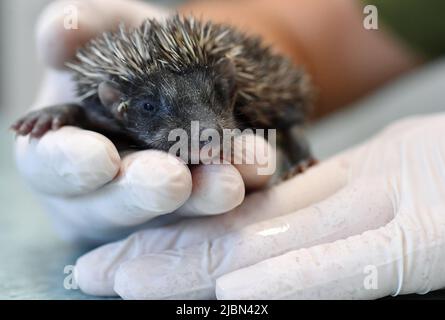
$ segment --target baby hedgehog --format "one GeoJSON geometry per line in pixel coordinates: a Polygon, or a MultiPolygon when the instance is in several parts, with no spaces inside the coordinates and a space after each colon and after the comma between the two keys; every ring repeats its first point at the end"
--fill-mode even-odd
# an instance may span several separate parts
{"type": "Polygon", "coordinates": [[[77,52],[77,62],[67,64],[73,72],[80,103],[60,104],[31,112],[17,121],[12,127],[18,134],[40,137],[51,129],[57,129],[65,125],[72,125],[99,132],[127,147],[150,148],[168,151],[175,142],[168,139],[170,130],[181,128],[189,132],[192,121],[199,121],[200,130],[210,128],[222,133],[222,129],[273,128],[285,141],[285,145],[294,163],[310,159],[309,150],[302,135],[294,132],[300,132],[308,111],[311,98],[311,92],[307,75],[283,56],[275,54],[256,37],[248,36],[228,25],[199,21],[194,18],[176,15],[161,22],[151,19],[144,21],[140,27],[128,30],[122,24],[116,32],[108,32],[92,40],[77,52]]]}

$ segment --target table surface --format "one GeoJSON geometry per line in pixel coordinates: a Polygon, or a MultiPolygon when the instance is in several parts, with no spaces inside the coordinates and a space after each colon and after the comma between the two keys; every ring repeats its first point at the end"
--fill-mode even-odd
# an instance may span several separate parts
{"type": "MultiPolygon", "coordinates": [[[[7,125],[11,119],[0,119],[0,163],[0,200],[3,208],[0,213],[0,299],[95,299],[83,294],[78,290],[68,290],[64,288],[63,283],[66,276],[63,269],[68,265],[73,265],[77,257],[86,250],[62,242],[53,231],[50,221],[36,200],[15,171],[12,149],[13,139],[12,134],[7,133],[7,125]]],[[[404,78],[381,91],[357,103],[349,109],[319,123],[309,130],[309,135],[315,154],[322,159],[332,154],[364,140],[390,122],[406,115],[421,113],[439,112],[445,110],[442,99],[443,91],[442,87],[445,82],[445,60],[444,62],[430,66],[418,73],[404,78]]],[[[436,298],[445,299],[445,291],[439,291],[423,296],[411,295],[402,298],[436,298]]]]}

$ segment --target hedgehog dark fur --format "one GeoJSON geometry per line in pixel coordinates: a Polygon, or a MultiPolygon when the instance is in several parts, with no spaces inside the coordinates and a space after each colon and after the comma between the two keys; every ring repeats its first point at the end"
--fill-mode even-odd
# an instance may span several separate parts
{"type": "MultiPolygon", "coordinates": [[[[166,141],[168,131],[175,127],[185,127],[190,120],[199,120],[206,126],[216,128],[274,128],[286,133],[292,127],[303,125],[311,102],[311,91],[308,78],[303,70],[281,55],[275,54],[256,37],[248,36],[228,25],[199,21],[194,18],[176,15],[163,21],[148,19],[138,28],[128,29],[122,24],[116,32],[108,32],[92,40],[77,52],[77,61],[67,65],[74,73],[74,78],[81,103],[49,107],[29,114],[12,125],[19,134],[39,137],[51,128],[55,129],[63,125],[75,125],[114,136],[119,135],[128,137],[131,145],[167,150],[170,145],[166,141]],[[46,114],[47,121],[38,121],[46,114]]],[[[305,143],[296,139],[294,152],[301,153],[297,158],[308,157],[308,151],[303,151],[305,143]]]]}

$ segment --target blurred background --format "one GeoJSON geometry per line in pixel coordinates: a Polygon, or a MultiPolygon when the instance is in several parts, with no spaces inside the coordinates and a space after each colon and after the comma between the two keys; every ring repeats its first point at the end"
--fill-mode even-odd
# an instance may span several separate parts
{"type": "MultiPolygon", "coordinates": [[[[16,172],[13,157],[13,134],[7,130],[10,123],[18,116],[28,109],[37,93],[43,69],[36,56],[34,37],[36,20],[43,7],[51,0],[0,0],[0,7],[0,152],[0,299],[67,299],[90,298],[75,290],[67,290],[63,288],[64,266],[74,263],[83,250],[61,242],[55,234],[45,213],[16,172]]],[[[390,122],[408,115],[444,111],[445,61],[438,60],[397,80],[376,92],[361,99],[342,111],[323,119],[309,129],[309,137],[316,156],[322,159],[362,141],[371,136],[390,122]]],[[[171,6],[182,1],[154,1],[171,6]]],[[[436,294],[428,297],[440,297],[436,294]]]]}

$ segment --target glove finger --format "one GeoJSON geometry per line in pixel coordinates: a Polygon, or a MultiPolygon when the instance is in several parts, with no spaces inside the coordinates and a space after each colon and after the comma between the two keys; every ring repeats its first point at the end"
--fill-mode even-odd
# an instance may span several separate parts
{"type": "Polygon", "coordinates": [[[132,299],[208,299],[214,297],[215,280],[222,275],[288,251],[345,238],[386,224],[394,217],[392,202],[377,186],[360,186],[354,185],[338,193],[332,197],[316,205],[291,214],[248,226],[242,229],[213,240],[191,246],[167,250],[160,253],[143,255],[123,263],[116,272],[114,289],[122,297],[132,299]]]}
{"type": "Polygon", "coordinates": [[[117,178],[97,191],[82,196],[62,198],[58,197],[48,198],[47,201],[66,210],[58,213],[68,220],[67,225],[76,226],[81,229],[96,231],[103,230],[112,230],[119,228],[139,225],[161,215],[172,212],[184,203],[190,195],[192,183],[190,171],[182,161],[170,154],[154,150],[135,152],[123,158],[121,170],[117,178]]]}
{"type": "Polygon", "coordinates": [[[239,172],[233,166],[228,164],[214,165],[202,165],[195,167],[192,172],[193,187],[191,196],[183,206],[177,210],[178,214],[184,216],[199,216],[220,214],[231,210],[239,205],[243,201],[245,192],[242,178],[239,172]]]}
{"type": "Polygon", "coordinates": [[[249,195],[242,204],[231,212],[217,216],[183,220],[174,225],[137,232],[124,240],[103,246],[82,256],[76,263],[77,275],[77,281],[81,289],[86,293],[104,295],[115,295],[113,288],[115,272],[122,263],[136,257],[149,253],[155,253],[170,249],[179,248],[212,240],[232,231],[240,229],[248,225],[286,214],[297,210],[324,199],[344,186],[346,179],[346,171],[343,163],[334,158],[321,164],[294,178],[265,190],[249,195]]]}
{"type": "Polygon", "coordinates": [[[70,196],[88,193],[97,189],[113,179],[118,172],[120,164],[120,157],[113,143],[104,136],[94,132],[72,127],[64,127],[56,131],[49,131],[41,139],[30,139],[26,137],[17,137],[16,150],[16,160],[19,170],[32,188],[39,192],[46,194],[70,196]]]}
{"type": "Polygon", "coordinates": [[[183,216],[197,216],[218,214],[227,212],[235,208],[243,201],[245,192],[245,187],[251,190],[265,186],[269,181],[275,171],[276,166],[275,151],[269,143],[263,138],[259,136],[249,134],[235,137],[234,142],[233,152],[228,160],[232,165],[228,164],[219,165],[215,164],[204,165],[195,167],[192,171],[193,181],[193,188],[191,198],[176,212],[183,216]]]}
{"type": "Polygon", "coordinates": [[[44,11],[39,18],[37,25],[37,51],[42,60],[49,66],[56,68],[64,68],[66,62],[73,58],[77,49],[91,39],[104,32],[115,29],[120,22],[124,22],[128,26],[137,26],[145,19],[149,17],[155,17],[160,18],[165,17],[167,13],[160,8],[137,1],[112,0],[102,1],[97,0],[89,1],[77,1],[65,0],[51,3],[44,11]]]}

